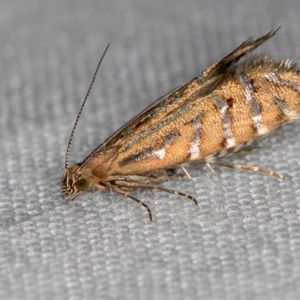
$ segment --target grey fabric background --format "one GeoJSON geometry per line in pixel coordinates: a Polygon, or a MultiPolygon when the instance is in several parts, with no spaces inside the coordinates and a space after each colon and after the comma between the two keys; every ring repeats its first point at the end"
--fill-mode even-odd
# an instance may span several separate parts
{"type": "Polygon", "coordinates": [[[250,36],[259,36],[279,25],[284,26],[262,49],[269,50],[279,57],[300,60],[300,0],[258,0],[252,1],[222,0],[125,0],[121,1],[101,0],[25,0],[1,0],[0,5],[0,286],[0,299],[276,299],[300,299],[300,206],[299,123],[288,124],[260,143],[266,150],[233,160],[270,168],[292,176],[290,180],[283,181],[260,174],[216,168],[213,174],[203,167],[190,170],[193,180],[178,178],[165,183],[164,187],[175,188],[194,195],[199,201],[199,207],[180,197],[159,192],[154,196],[146,190],[134,193],[152,208],[154,222],[150,223],[146,211],[134,202],[110,193],[91,191],[70,202],[62,196],[59,185],[63,171],[65,150],[71,129],[97,63],[107,43],[111,45],[78,127],[71,152],[70,163],[80,162],[106,137],[157,98],[171,89],[189,80],[210,64],[220,59],[250,36]]]}

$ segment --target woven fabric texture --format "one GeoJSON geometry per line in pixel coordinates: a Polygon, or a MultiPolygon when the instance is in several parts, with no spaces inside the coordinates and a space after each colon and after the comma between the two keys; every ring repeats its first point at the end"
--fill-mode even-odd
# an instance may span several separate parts
{"type": "Polygon", "coordinates": [[[18,0],[12,1],[2,0],[0,4],[0,283],[0,299],[75,299],[294,299],[300,299],[300,208],[299,123],[288,124],[260,142],[261,151],[231,160],[266,167],[292,176],[289,180],[281,180],[260,174],[216,167],[214,174],[202,166],[189,170],[193,179],[178,178],[165,182],[163,186],[183,191],[196,197],[200,203],[198,207],[186,199],[161,192],[138,191],[133,194],[151,206],[154,221],[150,223],[145,209],[132,201],[109,192],[90,191],[72,201],[67,200],[61,193],[60,182],[64,166],[64,156],[70,132],[98,61],[109,41],[111,44],[79,124],[71,151],[70,163],[80,162],[102,141],[153,101],[173,88],[186,82],[208,66],[222,58],[250,36],[258,37],[281,24],[281,30],[260,49],[281,57],[300,62],[300,0],[222,0],[125,0],[121,1],[101,0],[18,0]]]}

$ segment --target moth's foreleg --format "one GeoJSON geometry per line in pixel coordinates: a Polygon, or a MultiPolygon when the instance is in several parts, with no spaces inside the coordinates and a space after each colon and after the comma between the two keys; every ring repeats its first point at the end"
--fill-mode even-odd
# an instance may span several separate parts
{"type": "Polygon", "coordinates": [[[196,204],[194,205],[198,205],[198,201],[194,197],[190,195],[176,190],[170,189],[165,188],[160,186],[155,186],[154,188],[158,190],[164,191],[165,192],[174,194],[182,196],[188,198],[188,199],[193,201],[196,204]]]}
{"type": "Polygon", "coordinates": [[[152,222],[153,218],[152,220],[152,213],[150,208],[149,207],[149,206],[139,199],[134,197],[131,195],[127,193],[123,194],[124,196],[133,200],[141,205],[146,208],[147,211],[149,216],[150,221],[152,222]]]}
{"type": "Polygon", "coordinates": [[[174,194],[182,196],[187,198],[191,200],[197,205],[198,205],[198,203],[196,199],[192,196],[182,192],[176,190],[170,189],[165,188],[152,183],[153,182],[142,182],[130,181],[126,181],[122,180],[124,181],[116,181],[115,184],[116,184],[121,188],[130,186],[136,188],[141,188],[153,190],[159,190],[174,194]]]}
{"type": "MultiPolygon", "coordinates": [[[[149,207],[149,206],[139,199],[134,197],[128,193],[128,189],[131,190],[135,190],[138,186],[136,183],[132,182],[126,186],[126,185],[121,186],[117,186],[114,182],[114,184],[112,184],[109,182],[103,184],[109,189],[117,193],[122,195],[127,198],[129,198],[133,200],[143,206],[147,210],[149,217],[149,218],[152,223],[152,213],[150,208],[149,207]],[[123,190],[124,189],[126,190],[123,190]]],[[[123,182],[124,184],[124,181],[123,182]]]]}

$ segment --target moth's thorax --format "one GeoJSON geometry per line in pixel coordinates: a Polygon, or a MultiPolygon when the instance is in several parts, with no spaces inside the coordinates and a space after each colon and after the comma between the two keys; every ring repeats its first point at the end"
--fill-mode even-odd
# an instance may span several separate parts
{"type": "Polygon", "coordinates": [[[92,177],[89,171],[86,169],[81,168],[79,164],[71,166],[65,169],[61,184],[62,188],[65,192],[66,196],[72,199],[87,189],[92,185],[92,177]]]}

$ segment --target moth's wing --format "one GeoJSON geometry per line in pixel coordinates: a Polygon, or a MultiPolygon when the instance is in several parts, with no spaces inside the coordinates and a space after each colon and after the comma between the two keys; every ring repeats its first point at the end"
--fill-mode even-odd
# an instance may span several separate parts
{"type": "Polygon", "coordinates": [[[243,57],[254,50],[259,46],[270,38],[275,35],[275,34],[281,27],[277,27],[265,35],[259,38],[255,39],[251,37],[230,53],[217,63],[214,64],[202,72],[202,76],[203,80],[208,80],[216,76],[226,73],[229,68],[237,62],[243,57]]]}
{"type": "MultiPolygon", "coordinates": [[[[257,48],[259,46],[274,35],[281,27],[277,27],[263,36],[259,38],[255,39],[252,37],[242,43],[241,45],[231,52],[217,63],[214,64],[202,72],[200,77],[196,77],[200,80],[199,88],[192,93],[189,97],[187,97],[182,101],[175,107],[164,116],[165,117],[175,114],[179,111],[185,106],[191,104],[196,101],[201,101],[201,98],[213,92],[222,82],[224,78],[226,78],[229,72],[232,71],[233,67],[237,65],[240,59],[257,48]]],[[[162,119],[159,119],[154,125],[159,123],[162,119]]],[[[188,83],[189,85],[195,78],[188,83]]]]}
{"type": "Polygon", "coordinates": [[[194,93],[187,99],[186,98],[185,104],[189,104],[210,93],[219,85],[229,72],[233,70],[233,67],[237,66],[239,60],[249,53],[256,49],[259,46],[273,36],[281,27],[277,27],[265,35],[259,38],[255,39],[251,37],[217,63],[214,64],[205,70],[201,73],[202,81],[202,85],[200,89],[194,93]]]}
{"type": "Polygon", "coordinates": [[[170,91],[166,94],[160,97],[152,103],[132,119],[126,123],[120,128],[110,136],[93,151],[86,159],[89,159],[89,157],[94,156],[100,151],[104,149],[109,148],[114,145],[116,141],[120,141],[123,140],[125,135],[124,132],[132,132],[136,129],[142,124],[145,117],[145,115],[152,115],[150,114],[158,108],[158,107],[167,105],[170,100],[170,96],[180,89],[180,87],[176,87],[170,91]]]}
{"type": "Polygon", "coordinates": [[[86,159],[87,161],[92,157],[96,156],[100,151],[121,145],[128,140],[129,136],[135,135],[133,134],[142,127],[144,128],[141,130],[145,130],[149,127],[147,125],[152,118],[156,117],[158,121],[169,115],[171,111],[175,109],[184,105],[185,101],[188,97],[184,96],[185,92],[189,89],[189,85],[193,83],[197,85],[197,91],[201,88],[202,83],[198,80],[197,76],[190,81],[186,84],[180,87],[177,87],[166,94],[159,98],[147,107],[141,112],[110,136],[91,153],[86,159]]]}
{"type": "Polygon", "coordinates": [[[265,35],[257,39],[250,38],[247,40],[217,63],[214,64],[202,72],[200,77],[195,78],[182,87],[176,88],[158,99],[151,104],[139,114],[128,122],[108,138],[89,155],[84,162],[96,156],[100,152],[113,147],[119,148],[133,136],[138,132],[140,134],[148,130],[150,125],[151,126],[158,123],[166,117],[176,112],[189,103],[201,100],[202,97],[212,92],[222,81],[226,74],[238,60],[256,48],[271,37],[278,31],[280,27],[278,27],[265,35]],[[183,96],[191,83],[195,83],[197,80],[198,88],[192,94],[187,97],[183,96]],[[151,122],[151,118],[153,118],[156,117],[155,123],[151,122]],[[159,118],[156,114],[159,113],[159,118]]]}

